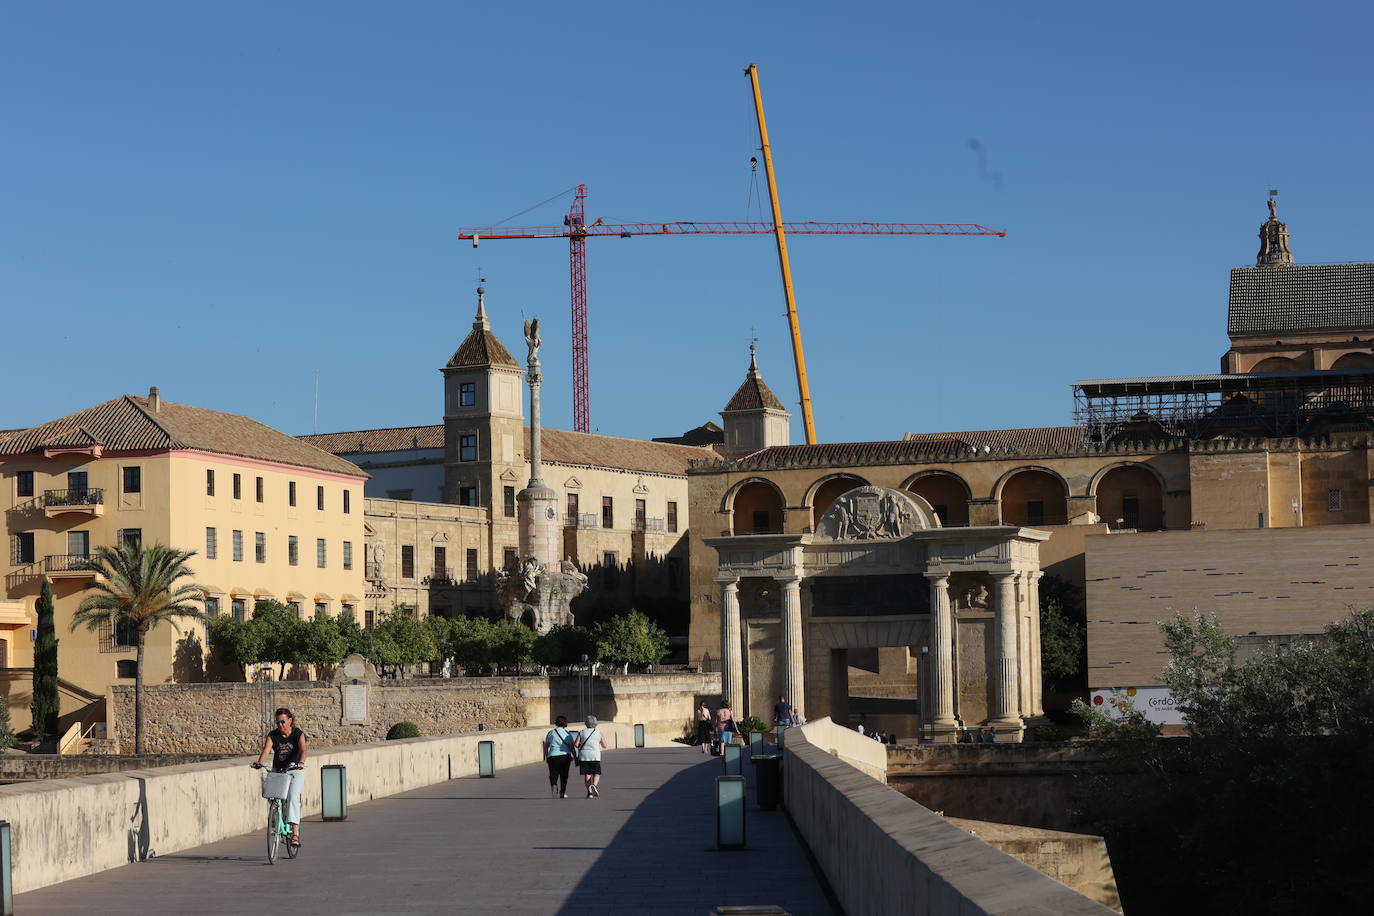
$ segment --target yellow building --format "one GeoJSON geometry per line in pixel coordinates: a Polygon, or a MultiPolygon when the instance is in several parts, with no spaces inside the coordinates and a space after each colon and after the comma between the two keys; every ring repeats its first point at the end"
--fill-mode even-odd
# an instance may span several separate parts
{"type": "MultiPolygon", "coordinates": [[[[363,487],[367,475],[352,464],[249,418],[165,401],[154,387],[146,398],[127,395],[32,428],[0,434],[0,467],[6,528],[11,545],[0,612],[0,664],[12,668],[31,667],[35,603],[45,576],[54,585],[60,678],[98,695],[134,676],[130,633],[67,629],[92,575],[84,563],[96,547],[133,539],[194,551],[194,581],[207,590],[206,611],[251,616],[254,599],[270,597],[295,605],[303,616],[355,612],[364,596],[363,487]]],[[[204,627],[183,624],[181,633],[164,626],[149,634],[144,673],[150,683],[197,680],[203,676],[204,627]]],[[[19,728],[27,718],[27,697],[10,696],[19,728]]]]}

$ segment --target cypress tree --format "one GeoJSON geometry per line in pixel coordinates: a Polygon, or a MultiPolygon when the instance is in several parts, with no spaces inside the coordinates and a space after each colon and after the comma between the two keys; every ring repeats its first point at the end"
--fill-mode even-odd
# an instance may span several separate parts
{"type": "Polygon", "coordinates": [[[32,707],[33,731],[39,740],[56,737],[60,712],[60,699],[58,691],[58,640],[56,635],[53,597],[50,583],[45,577],[36,607],[37,627],[34,655],[32,707]]]}

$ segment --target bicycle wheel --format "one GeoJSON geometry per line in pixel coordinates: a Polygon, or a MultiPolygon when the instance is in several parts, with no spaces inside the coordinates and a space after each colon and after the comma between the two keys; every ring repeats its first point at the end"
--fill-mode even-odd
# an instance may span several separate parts
{"type": "Polygon", "coordinates": [[[267,840],[269,864],[275,864],[278,854],[281,841],[280,831],[281,827],[281,799],[272,799],[269,805],[267,840]]]}
{"type": "Polygon", "coordinates": [[[299,848],[290,842],[290,830],[288,825],[282,838],[282,840],[285,845],[289,860],[296,858],[299,852],[299,848]]]}

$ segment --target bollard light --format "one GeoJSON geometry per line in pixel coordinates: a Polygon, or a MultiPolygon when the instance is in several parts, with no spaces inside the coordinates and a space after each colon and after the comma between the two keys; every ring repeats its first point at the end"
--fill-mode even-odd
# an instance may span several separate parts
{"type": "Polygon", "coordinates": [[[790,726],[779,724],[776,729],[778,746],[779,750],[782,750],[785,744],[784,733],[790,726]]]}
{"type": "Polygon", "coordinates": [[[485,740],[478,742],[478,777],[486,778],[495,777],[494,741],[485,740]]]}
{"type": "Polygon", "coordinates": [[[750,732],[749,738],[750,742],[750,753],[751,757],[757,754],[762,754],[764,745],[764,735],[762,731],[750,732]]]}
{"type": "Polygon", "coordinates": [[[724,773],[729,776],[742,776],[742,746],[733,744],[726,744],[723,749],[724,773]]]}
{"type": "Polygon", "coordinates": [[[11,850],[11,824],[7,821],[0,821],[0,912],[5,916],[14,916],[11,850]]]}
{"type": "Polygon", "coordinates": [[[727,775],[716,778],[717,849],[739,850],[745,848],[745,781],[743,777],[727,775]]]}
{"type": "Polygon", "coordinates": [[[645,747],[645,725],[638,723],[634,724],[634,747],[641,748],[645,747]]]}
{"type": "Polygon", "coordinates": [[[322,809],[322,821],[342,821],[347,819],[347,787],[346,766],[337,764],[324,765],[321,769],[322,809]]]}

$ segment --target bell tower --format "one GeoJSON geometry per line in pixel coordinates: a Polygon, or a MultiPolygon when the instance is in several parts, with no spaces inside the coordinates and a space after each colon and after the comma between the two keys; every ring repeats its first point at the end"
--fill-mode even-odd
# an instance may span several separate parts
{"type": "Polygon", "coordinates": [[[524,435],[521,384],[524,371],[494,333],[486,312],[484,287],[477,287],[477,311],[470,332],[441,371],[444,377],[444,502],[485,507],[490,510],[494,530],[502,520],[515,525],[513,502],[507,519],[503,488],[516,485],[523,466],[524,435]]]}
{"type": "Polygon", "coordinates": [[[750,361],[745,380],[732,397],[721,414],[724,424],[724,452],[728,457],[735,458],[772,446],[790,444],[790,414],[762,378],[756,363],[756,344],[750,343],[750,361]]]}

